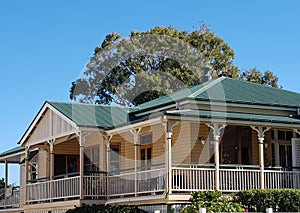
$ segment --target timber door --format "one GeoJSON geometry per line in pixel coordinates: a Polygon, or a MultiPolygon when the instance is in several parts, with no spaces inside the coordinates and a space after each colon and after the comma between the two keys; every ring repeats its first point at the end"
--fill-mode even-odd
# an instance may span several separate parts
{"type": "Polygon", "coordinates": [[[140,151],[141,157],[141,169],[144,170],[149,170],[151,169],[152,159],[152,147],[151,147],[145,146],[147,147],[141,147],[141,153],[140,151]]]}

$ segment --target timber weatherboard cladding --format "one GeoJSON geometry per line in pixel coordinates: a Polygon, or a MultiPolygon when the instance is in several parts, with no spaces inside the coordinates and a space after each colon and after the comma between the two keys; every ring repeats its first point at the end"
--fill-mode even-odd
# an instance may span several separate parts
{"type": "Polygon", "coordinates": [[[190,122],[186,122],[184,121],[179,124],[179,125],[174,127],[172,138],[172,161],[175,163],[186,163],[190,162],[190,147],[191,149],[190,140],[190,135],[191,137],[190,128],[190,122]]]}

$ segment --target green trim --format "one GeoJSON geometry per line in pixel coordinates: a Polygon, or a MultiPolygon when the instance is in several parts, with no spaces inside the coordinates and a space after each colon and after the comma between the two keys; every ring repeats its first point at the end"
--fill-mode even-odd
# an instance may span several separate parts
{"type": "Polygon", "coordinates": [[[0,154],[0,158],[10,155],[20,153],[26,150],[24,149],[26,148],[22,147],[19,146],[8,150],[1,153],[0,154]]]}
{"type": "Polygon", "coordinates": [[[194,110],[186,109],[184,110],[176,110],[168,111],[164,114],[167,115],[171,115],[181,117],[197,117],[202,118],[219,119],[223,119],[225,123],[226,122],[232,120],[238,120],[256,122],[263,122],[276,123],[295,124],[300,125],[300,119],[298,119],[290,117],[279,116],[273,115],[261,115],[244,113],[226,112],[220,112],[201,110],[194,110]]]}

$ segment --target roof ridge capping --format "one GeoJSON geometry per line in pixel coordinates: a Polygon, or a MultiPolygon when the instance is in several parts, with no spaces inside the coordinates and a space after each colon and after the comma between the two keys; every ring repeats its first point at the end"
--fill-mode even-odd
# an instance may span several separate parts
{"type": "Polygon", "coordinates": [[[208,81],[184,88],[176,91],[172,93],[167,94],[147,102],[143,103],[132,108],[132,112],[140,111],[141,110],[145,110],[149,108],[156,107],[163,105],[169,104],[172,102],[177,102],[182,100],[183,99],[187,99],[191,97],[195,96],[196,92],[200,90],[202,92],[216,84],[220,81],[224,79],[226,77],[219,77],[221,78],[212,79],[208,81]],[[205,90],[202,88],[206,86],[207,86],[205,90]],[[218,81],[215,83],[213,82],[218,81]],[[211,86],[209,85],[212,84],[211,86]]]}
{"type": "Polygon", "coordinates": [[[193,93],[190,95],[186,97],[189,98],[194,98],[202,93],[218,84],[225,79],[227,78],[224,76],[214,79],[213,80],[208,82],[208,84],[204,85],[205,82],[200,84],[204,86],[198,90],[197,90],[193,93]]]}
{"type": "Polygon", "coordinates": [[[274,87],[264,84],[262,84],[255,82],[249,81],[242,79],[238,79],[227,77],[222,76],[226,79],[229,79],[233,81],[243,82],[244,83],[248,84],[252,84],[252,85],[266,88],[276,90],[287,92],[289,92],[295,94],[300,95],[300,92],[293,91],[282,88],[274,87]]]}
{"type": "Polygon", "coordinates": [[[71,101],[70,102],[64,101],[48,101],[48,100],[45,102],[53,106],[53,104],[61,104],[78,105],[85,106],[102,107],[107,107],[116,108],[129,109],[132,107],[117,105],[110,105],[100,104],[84,103],[77,102],[71,101]]]}

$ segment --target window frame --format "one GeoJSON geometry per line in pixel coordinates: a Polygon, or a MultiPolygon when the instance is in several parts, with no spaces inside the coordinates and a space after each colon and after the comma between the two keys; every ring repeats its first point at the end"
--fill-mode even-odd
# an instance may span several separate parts
{"type": "Polygon", "coordinates": [[[84,152],[84,172],[85,174],[96,173],[100,172],[100,150],[99,146],[88,146],[90,147],[85,147],[84,152]],[[95,157],[95,150],[97,150],[97,155],[96,153],[97,160],[95,157]],[[88,167],[88,171],[87,169],[88,167]]]}

